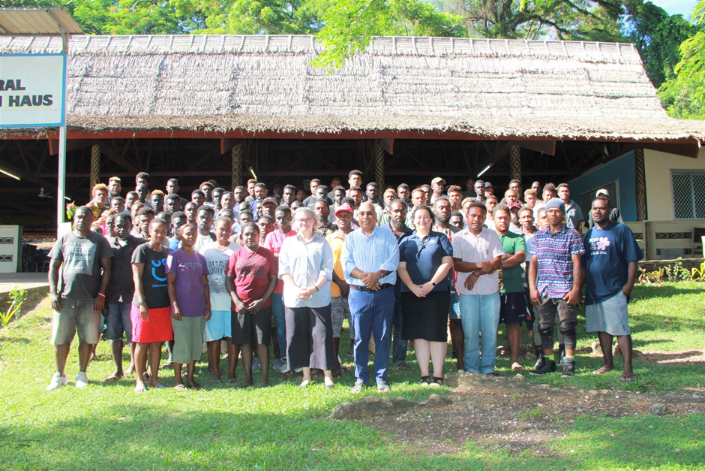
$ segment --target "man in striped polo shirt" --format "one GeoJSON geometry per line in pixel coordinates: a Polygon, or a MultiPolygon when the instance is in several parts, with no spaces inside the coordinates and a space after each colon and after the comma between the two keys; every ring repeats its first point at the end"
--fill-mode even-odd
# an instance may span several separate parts
{"type": "Polygon", "coordinates": [[[548,201],[545,208],[549,227],[538,231],[531,240],[529,251],[531,255],[531,261],[529,273],[529,285],[531,300],[537,307],[539,329],[544,356],[531,373],[537,375],[556,372],[556,365],[552,359],[554,343],[553,334],[556,311],[560,319],[559,331],[563,334],[565,343],[565,357],[563,361],[562,377],[574,376],[575,362],[574,356],[576,345],[577,309],[580,299],[580,275],[581,255],[585,252],[581,237],[578,232],[565,226],[565,204],[560,200],[555,198],[548,201]]]}
{"type": "Polygon", "coordinates": [[[484,227],[487,210],[484,204],[477,202],[469,205],[466,216],[468,224],[467,228],[455,234],[452,240],[454,269],[458,274],[456,284],[457,291],[460,295],[460,306],[463,330],[465,335],[464,367],[466,371],[484,374],[494,375],[500,305],[497,271],[501,266],[504,253],[500,239],[494,231],[484,227]],[[480,354],[479,335],[482,334],[482,354],[480,354]]]}

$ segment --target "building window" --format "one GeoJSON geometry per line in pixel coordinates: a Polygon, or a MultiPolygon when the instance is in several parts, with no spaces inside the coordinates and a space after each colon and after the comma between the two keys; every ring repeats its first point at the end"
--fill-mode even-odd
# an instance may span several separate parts
{"type": "Polygon", "coordinates": [[[701,219],[705,218],[705,170],[671,170],[672,176],[673,193],[674,211],[675,219],[701,219]]]}

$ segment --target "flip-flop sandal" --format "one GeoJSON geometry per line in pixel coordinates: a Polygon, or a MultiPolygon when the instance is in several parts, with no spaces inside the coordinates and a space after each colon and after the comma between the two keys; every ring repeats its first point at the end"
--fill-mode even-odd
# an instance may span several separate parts
{"type": "Polygon", "coordinates": [[[524,371],[525,369],[523,366],[516,362],[512,364],[512,371],[524,371]]]}
{"type": "Polygon", "coordinates": [[[143,386],[139,387],[140,386],[136,386],[134,390],[136,394],[137,393],[143,393],[147,391],[147,388],[143,386]]]}
{"type": "Polygon", "coordinates": [[[237,378],[233,378],[231,379],[227,379],[226,382],[228,384],[233,384],[237,383],[238,379],[237,378]]]}
{"type": "Polygon", "coordinates": [[[210,382],[216,384],[221,384],[222,382],[222,380],[217,380],[211,379],[210,382]]]}
{"type": "Polygon", "coordinates": [[[622,374],[621,379],[622,381],[627,382],[634,382],[636,378],[636,375],[634,374],[622,374]]]}
{"type": "Polygon", "coordinates": [[[157,388],[158,389],[167,388],[168,386],[164,384],[160,384],[157,388]]]}
{"type": "Polygon", "coordinates": [[[593,372],[594,375],[598,375],[607,373],[614,370],[604,366],[603,366],[598,369],[594,371],[593,372]]]}
{"type": "Polygon", "coordinates": [[[189,389],[193,390],[197,390],[197,391],[202,389],[203,387],[202,385],[198,384],[194,386],[188,386],[189,389]]]}
{"type": "Polygon", "coordinates": [[[116,381],[122,378],[122,376],[113,375],[104,379],[103,382],[111,382],[116,381]]]}
{"type": "Polygon", "coordinates": [[[186,388],[183,384],[179,384],[173,387],[173,388],[177,390],[185,390],[186,388]]]}

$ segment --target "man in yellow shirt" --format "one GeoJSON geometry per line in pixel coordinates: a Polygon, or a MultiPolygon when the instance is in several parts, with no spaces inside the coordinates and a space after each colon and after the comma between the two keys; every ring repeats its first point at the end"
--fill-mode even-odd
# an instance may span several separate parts
{"type": "MultiPolygon", "coordinates": [[[[339,377],[342,373],[342,369],[340,364],[338,355],[340,343],[340,336],[344,318],[347,317],[351,327],[352,322],[348,300],[350,288],[344,277],[344,273],[341,261],[341,257],[345,240],[348,234],[352,232],[353,209],[348,203],[339,205],[335,212],[336,223],[338,230],[328,235],[326,239],[332,248],[334,265],[333,270],[333,281],[331,284],[331,309],[332,317],[333,337],[336,366],[332,373],[334,377],[339,377]]],[[[352,327],[350,330],[352,340],[352,327]]]]}

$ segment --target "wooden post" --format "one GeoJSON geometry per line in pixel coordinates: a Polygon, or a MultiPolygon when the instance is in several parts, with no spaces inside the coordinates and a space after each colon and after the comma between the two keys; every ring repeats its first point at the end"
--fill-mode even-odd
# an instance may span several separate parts
{"type": "Polygon", "coordinates": [[[648,220],[648,212],[645,177],[644,149],[639,148],[634,150],[635,164],[636,199],[637,205],[637,221],[643,221],[648,220]]]}
{"type": "Polygon", "coordinates": [[[100,182],[100,167],[101,147],[98,145],[93,145],[91,149],[91,154],[90,177],[90,186],[92,191],[93,187],[100,182]]]}
{"type": "Polygon", "coordinates": [[[242,186],[242,171],[243,149],[243,143],[239,143],[234,145],[232,149],[231,183],[233,191],[237,186],[242,186]]]}
{"type": "Polygon", "coordinates": [[[379,186],[380,193],[384,192],[385,186],[385,158],[386,152],[382,144],[379,141],[375,142],[374,153],[375,180],[379,186]]]}
{"type": "Polygon", "coordinates": [[[518,180],[521,182],[522,177],[521,160],[521,148],[517,146],[511,146],[509,151],[510,161],[510,178],[518,180]]]}

